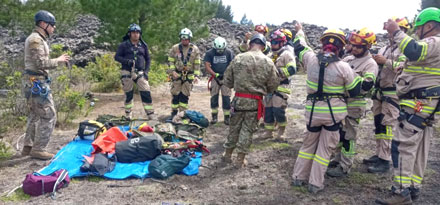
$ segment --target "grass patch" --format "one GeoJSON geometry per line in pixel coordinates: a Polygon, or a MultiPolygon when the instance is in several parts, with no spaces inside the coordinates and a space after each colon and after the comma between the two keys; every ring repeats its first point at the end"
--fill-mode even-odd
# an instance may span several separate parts
{"type": "Polygon", "coordinates": [[[3,161],[9,159],[13,154],[13,152],[12,152],[10,147],[6,145],[8,144],[4,143],[6,142],[0,141],[0,161],[3,161]]]}
{"type": "Polygon", "coordinates": [[[294,114],[289,116],[288,115],[289,120],[294,120],[303,119],[303,116],[301,115],[294,114]]]}
{"type": "Polygon", "coordinates": [[[81,181],[76,178],[71,178],[70,181],[70,183],[76,184],[74,183],[81,183],[79,182],[81,181]]]}
{"type": "Polygon", "coordinates": [[[87,177],[87,180],[90,182],[99,182],[105,180],[104,178],[96,176],[91,176],[87,177]]]}
{"type": "Polygon", "coordinates": [[[367,184],[374,184],[378,183],[378,181],[375,175],[366,173],[355,172],[351,172],[348,179],[350,182],[350,184],[358,184],[362,185],[367,184]]]}
{"type": "Polygon", "coordinates": [[[21,188],[19,189],[18,189],[12,194],[8,197],[4,196],[0,197],[0,200],[3,202],[17,202],[29,200],[32,197],[29,195],[24,193],[23,189],[21,188]]]}
{"type": "Polygon", "coordinates": [[[296,192],[305,193],[303,194],[308,193],[309,193],[307,187],[305,186],[298,186],[300,187],[296,186],[293,186],[292,189],[296,192]]]}
{"type": "Polygon", "coordinates": [[[251,146],[251,150],[254,151],[259,150],[263,150],[268,148],[279,149],[284,149],[291,148],[291,145],[287,143],[283,143],[275,142],[268,141],[260,144],[252,144],[251,146]]]}
{"type": "Polygon", "coordinates": [[[333,198],[332,199],[333,203],[336,204],[343,204],[343,200],[338,196],[337,196],[333,198]]]}
{"type": "Polygon", "coordinates": [[[430,178],[437,173],[435,170],[428,168],[425,170],[424,176],[425,174],[425,178],[430,178]]]}

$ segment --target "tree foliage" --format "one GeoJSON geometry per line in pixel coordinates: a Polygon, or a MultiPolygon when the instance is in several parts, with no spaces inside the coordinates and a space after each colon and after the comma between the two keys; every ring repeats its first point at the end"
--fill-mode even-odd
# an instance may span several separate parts
{"type": "Polygon", "coordinates": [[[178,35],[181,29],[188,28],[193,32],[194,40],[208,35],[208,28],[206,22],[213,17],[217,10],[217,1],[203,0],[133,0],[129,1],[123,0],[79,0],[84,11],[91,13],[99,17],[104,23],[103,31],[99,41],[110,43],[114,49],[121,41],[122,37],[126,34],[129,24],[136,23],[140,25],[142,29],[142,37],[149,45],[154,59],[164,63],[167,51],[173,44],[179,41],[178,35]]]}
{"type": "Polygon", "coordinates": [[[217,11],[215,17],[217,18],[221,18],[226,20],[231,23],[232,23],[233,17],[232,10],[231,12],[231,7],[230,5],[226,6],[222,4],[224,3],[220,0],[217,4],[218,4],[217,11]]]}
{"type": "Polygon", "coordinates": [[[251,20],[247,18],[246,14],[244,14],[240,21],[240,24],[244,25],[253,26],[253,24],[252,20],[251,20]]]}

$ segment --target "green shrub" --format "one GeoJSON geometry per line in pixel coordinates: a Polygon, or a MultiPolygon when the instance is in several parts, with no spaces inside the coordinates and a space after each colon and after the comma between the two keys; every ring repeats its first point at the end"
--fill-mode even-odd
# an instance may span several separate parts
{"type": "Polygon", "coordinates": [[[104,54],[106,55],[96,57],[95,62],[89,62],[85,69],[88,74],[88,79],[93,83],[91,91],[98,92],[111,92],[119,90],[121,88],[120,73],[120,69],[121,65],[113,59],[114,54],[104,54]]]}
{"type": "Polygon", "coordinates": [[[10,158],[12,155],[13,154],[10,147],[6,145],[8,144],[4,143],[6,142],[0,141],[0,161],[10,158]]]}
{"type": "Polygon", "coordinates": [[[150,85],[154,86],[164,82],[167,80],[167,72],[166,74],[167,67],[166,65],[157,63],[156,61],[152,61],[151,63],[149,75],[149,81],[150,85]]]}

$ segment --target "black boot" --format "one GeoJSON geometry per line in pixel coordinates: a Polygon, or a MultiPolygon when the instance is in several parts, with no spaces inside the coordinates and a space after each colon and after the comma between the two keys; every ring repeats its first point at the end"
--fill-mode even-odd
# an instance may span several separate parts
{"type": "Polygon", "coordinates": [[[224,123],[225,125],[229,125],[230,123],[230,116],[228,115],[224,115],[224,123]]]}
{"type": "Polygon", "coordinates": [[[380,158],[376,155],[373,156],[367,159],[363,159],[363,163],[366,164],[374,164],[378,162],[380,158]]]}
{"type": "Polygon", "coordinates": [[[418,199],[420,194],[420,189],[415,187],[410,187],[409,189],[412,201],[414,201],[418,199]]]}
{"type": "Polygon", "coordinates": [[[378,162],[374,164],[374,165],[368,168],[368,172],[373,173],[385,173],[390,169],[390,165],[389,161],[385,160],[379,158],[378,162]]]}
{"type": "Polygon", "coordinates": [[[170,122],[171,123],[175,115],[177,115],[178,110],[177,112],[177,110],[172,110],[171,115],[167,120],[166,118],[166,122],[170,122]]]}
{"type": "Polygon", "coordinates": [[[214,114],[213,112],[212,116],[211,125],[216,124],[218,121],[218,114],[216,113],[214,114]]]}
{"type": "Polygon", "coordinates": [[[395,205],[400,204],[398,205],[408,204],[412,204],[412,201],[409,189],[407,188],[403,190],[402,189],[401,193],[394,193],[389,197],[385,199],[377,199],[374,201],[378,204],[387,205],[395,205]]]}

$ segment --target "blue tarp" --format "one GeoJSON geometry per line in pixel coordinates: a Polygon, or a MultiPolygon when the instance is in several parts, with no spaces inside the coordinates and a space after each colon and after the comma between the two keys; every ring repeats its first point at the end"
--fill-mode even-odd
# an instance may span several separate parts
{"type": "MultiPolygon", "coordinates": [[[[85,155],[89,156],[93,149],[91,140],[75,140],[70,142],[57,153],[54,158],[48,166],[44,168],[39,173],[43,175],[48,175],[59,169],[65,169],[69,172],[69,177],[81,177],[96,174],[85,172],[81,172],[80,168],[83,163],[84,157],[85,155]]],[[[139,178],[143,178],[150,177],[148,170],[149,161],[144,162],[128,163],[121,163],[117,162],[115,167],[113,171],[105,174],[104,177],[112,179],[123,179],[131,177],[139,178]]],[[[184,174],[189,176],[198,174],[201,163],[202,154],[200,152],[196,152],[196,157],[193,157],[187,167],[184,168],[183,173],[184,174]]]]}

